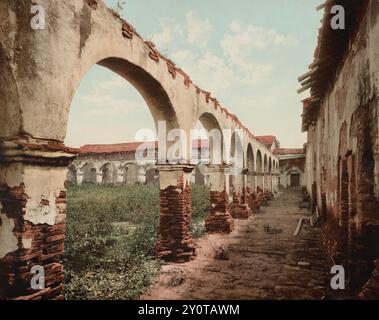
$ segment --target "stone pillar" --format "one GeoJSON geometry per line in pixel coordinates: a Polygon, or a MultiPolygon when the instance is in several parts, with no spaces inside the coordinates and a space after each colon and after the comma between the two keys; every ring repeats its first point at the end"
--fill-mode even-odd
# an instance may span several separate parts
{"type": "Polygon", "coordinates": [[[263,193],[264,191],[265,193],[266,189],[265,185],[266,175],[265,177],[266,174],[262,172],[261,174],[261,178],[262,184],[261,184],[262,186],[261,188],[263,193]]]}
{"type": "Polygon", "coordinates": [[[272,194],[273,193],[274,177],[273,173],[270,173],[270,177],[269,179],[270,183],[269,190],[272,194]]]}
{"type": "Polygon", "coordinates": [[[124,168],[121,166],[119,166],[116,168],[117,172],[117,183],[118,185],[122,185],[124,181],[124,168]]]}
{"type": "Polygon", "coordinates": [[[137,177],[139,185],[140,184],[145,184],[146,182],[146,169],[142,166],[138,168],[138,177],[137,177]]]}
{"type": "Polygon", "coordinates": [[[275,183],[274,192],[277,193],[279,192],[279,173],[276,173],[275,176],[275,183]]]}
{"type": "Polygon", "coordinates": [[[191,172],[195,166],[189,165],[159,165],[158,167],[160,178],[160,238],[156,245],[156,253],[158,257],[166,261],[183,262],[189,261],[196,255],[195,250],[195,246],[190,233],[192,209],[191,182],[192,176],[191,172]]]}
{"type": "Polygon", "coordinates": [[[246,202],[246,189],[245,191],[246,183],[246,176],[241,169],[239,174],[234,175],[233,184],[233,201],[230,207],[231,213],[233,218],[237,218],[246,219],[248,218],[250,213],[250,209],[246,202]]]}
{"type": "Polygon", "coordinates": [[[99,185],[101,185],[103,180],[103,176],[102,169],[95,168],[96,170],[96,183],[99,185]]]}
{"type": "Polygon", "coordinates": [[[234,222],[228,208],[229,176],[225,172],[225,167],[220,165],[210,165],[208,171],[209,175],[210,191],[210,213],[205,222],[205,227],[208,233],[229,233],[233,231],[234,227],[234,222]]]}
{"type": "Polygon", "coordinates": [[[43,144],[18,141],[4,142],[0,145],[0,265],[0,299],[8,299],[19,298],[27,300],[50,299],[62,299],[63,280],[64,276],[62,261],[63,257],[65,234],[67,167],[75,156],[74,151],[54,142],[43,144]],[[37,273],[41,275],[42,270],[45,275],[45,285],[40,288],[32,286],[31,280],[37,273]],[[32,273],[32,268],[38,268],[37,272],[32,273]]]}
{"type": "Polygon", "coordinates": [[[82,185],[83,181],[83,174],[82,169],[78,168],[77,171],[77,185],[80,185],[78,186],[82,185]]]}

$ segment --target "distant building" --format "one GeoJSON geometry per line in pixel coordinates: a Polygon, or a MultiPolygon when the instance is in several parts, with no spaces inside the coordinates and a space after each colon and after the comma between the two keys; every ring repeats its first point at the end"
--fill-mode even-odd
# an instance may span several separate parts
{"type": "MultiPolygon", "coordinates": [[[[139,183],[140,184],[156,184],[159,180],[159,176],[157,168],[158,148],[158,142],[149,142],[146,149],[141,151],[137,151],[143,142],[134,142],[132,143],[110,144],[85,145],[80,148],[80,154],[69,167],[68,179],[70,183],[79,185],[85,183],[89,183],[103,185],[127,185],[139,183]],[[143,158],[144,158],[143,164],[137,162],[136,158],[143,158]],[[138,152],[142,154],[135,154],[138,152]]],[[[193,172],[193,183],[201,185],[207,184],[208,180],[208,176],[203,174],[200,164],[209,158],[209,151],[208,142],[203,140],[195,140],[193,143],[192,155],[193,159],[198,159],[200,165],[197,166],[193,172]]]]}
{"type": "Polygon", "coordinates": [[[305,163],[306,157],[305,148],[301,149],[275,148],[274,153],[279,159],[279,168],[280,172],[279,181],[279,188],[300,188],[306,186],[305,175],[304,176],[305,168],[305,163]]]}
{"type": "Polygon", "coordinates": [[[274,152],[275,149],[280,148],[280,143],[276,137],[271,135],[266,135],[264,136],[257,136],[256,139],[263,144],[272,152],[274,152]]]}

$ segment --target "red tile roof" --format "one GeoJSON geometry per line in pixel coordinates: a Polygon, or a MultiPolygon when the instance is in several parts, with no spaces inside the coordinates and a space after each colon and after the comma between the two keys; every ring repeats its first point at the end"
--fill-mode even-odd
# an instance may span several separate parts
{"type": "MultiPolygon", "coordinates": [[[[131,143],[109,144],[103,144],[85,145],[80,148],[80,153],[82,154],[95,153],[122,153],[135,152],[137,149],[142,143],[143,142],[133,142],[135,143],[131,143]]],[[[157,148],[157,142],[147,142],[150,144],[150,148],[155,147],[153,148],[157,148]]]]}
{"type": "MultiPolygon", "coordinates": [[[[136,152],[137,148],[145,142],[133,142],[131,143],[107,144],[101,144],[85,145],[80,148],[80,154],[93,154],[97,153],[100,154],[121,153],[125,153],[136,152]]],[[[193,140],[193,148],[208,148],[208,140],[193,140]]],[[[152,148],[158,149],[158,142],[156,141],[154,142],[146,142],[149,146],[149,149],[152,148]]]]}
{"type": "Polygon", "coordinates": [[[302,149],[290,148],[277,148],[274,150],[274,154],[277,155],[300,155],[304,154],[305,156],[305,151],[302,147],[302,149]]]}
{"type": "Polygon", "coordinates": [[[275,136],[269,135],[265,135],[267,136],[256,136],[256,139],[263,144],[265,144],[267,146],[273,146],[271,145],[278,141],[277,140],[277,138],[275,136]]]}

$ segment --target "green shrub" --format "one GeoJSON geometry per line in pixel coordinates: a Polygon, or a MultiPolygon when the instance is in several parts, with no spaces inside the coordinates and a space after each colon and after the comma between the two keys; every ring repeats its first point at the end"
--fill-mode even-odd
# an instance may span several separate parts
{"type": "MultiPolygon", "coordinates": [[[[159,187],[152,185],[136,185],[123,187],[87,185],[68,187],[67,216],[67,227],[65,257],[65,293],[67,299],[134,299],[139,297],[147,288],[159,269],[159,262],[154,259],[154,245],[158,239],[159,221],[159,187]]],[[[209,199],[209,192],[207,188],[199,186],[193,186],[193,222],[192,231],[194,237],[199,237],[204,234],[204,219],[208,213],[209,199]]]]}
{"type": "Polygon", "coordinates": [[[192,188],[192,230],[191,230],[193,238],[199,238],[203,236],[206,232],[204,222],[209,213],[210,199],[210,195],[209,188],[205,186],[193,185],[192,188]]]}

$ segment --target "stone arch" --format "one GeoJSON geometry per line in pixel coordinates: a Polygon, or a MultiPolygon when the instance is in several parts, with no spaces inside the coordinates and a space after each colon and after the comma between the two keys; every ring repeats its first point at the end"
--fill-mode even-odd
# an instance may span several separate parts
{"type": "Polygon", "coordinates": [[[77,185],[78,183],[77,174],[77,170],[78,170],[74,164],[71,164],[68,168],[67,180],[73,185],[77,185]]]}
{"type": "Polygon", "coordinates": [[[146,184],[158,184],[159,180],[159,173],[156,165],[149,165],[145,168],[146,172],[146,184]]]}
{"type": "Polygon", "coordinates": [[[251,172],[255,172],[255,160],[253,148],[251,143],[249,143],[247,148],[246,157],[246,161],[247,167],[251,172]]]}
{"type": "Polygon", "coordinates": [[[103,165],[100,169],[102,177],[102,184],[105,185],[112,185],[117,183],[117,170],[116,166],[112,163],[111,162],[103,165]]]}
{"type": "Polygon", "coordinates": [[[204,112],[199,116],[198,120],[202,125],[208,134],[209,150],[209,164],[222,164],[223,160],[223,147],[224,143],[223,139],[223,133],[221,128],[220,123],[217,119],[214,114],[208,112],[204,112]]]}
{"type": "Polygon", "coordinates": [[[266,173],[268,172],[268,161],[267,154],[264,155],[263,166],[263,172],[266,173]]]}
{"type": "Polygon", "coordinates": [[[301,170],[295,167],[293,168],[290,169],[292,170],[288,170],[287,175],[286,174],[287,178],[286,185],[290,187],[295,187],[297,188],[301,186],[301,178],[302,174],[301,170]]]}
{"type": "Polygon", "coordinates": [[[262,173],[263,173],[263,169],[262,154],[260,150],[258,148],[256,159],[256,168],[257,172],[262,173]]]}
{"type": "Polygon", "coordinates": [[[256,171],[258,176],[257,179],[257,189],[263,190],[263,183],[264,179],[263,174],[264,174],[263,161],[262,154],[261,150],[258,149],[256,159],[256,171]]]}
{"type": "MultiPolygon", "coordinates": [[[[256,185],[256,179],[255,175],[256,173],[255,162],[255,158],[253,148],[251,143],[249,143],[247,147],[246,158],[246,164],[248,172],[247,173],[247,192],[248,194],[253,193],[255,193],[256,185]]],[[[250,207],[253,207],[252,203],[250,203],[250,207]]]]}
{"type": "Polygon", "coordinates": [[[87,162],[81,167],[82,177],[82,181],[83,183],[87,183],[96,184],[97,182],[97,169],[95,165],[91,162],[87,162]]]}
{"type": "Polygon", "coordinates": [[[230,167],[229,185],[230,189],[230,194],[238,193],[237,189],[237,185],[239,185],[239,177],[242,173],[244,160],[243,157],[243,147],[242,142],[239,135],[236,131],[233,131],[231,137],[229,161],[230,167]]]}
{"type": "Polygon", "coordinates": [[[244,167],[244,152],[243,144],[241,140],[241,136],[235,131],[233,131],[233,133],[231,137],[231,146],[230,150],[231,162],[232,167],[236,168],[237,169],[243,169],[244,167]]]}
{"type": "Polygon", "coordinates": [[[128,181],[128,167],[127,163],[121,163],[118,168],[120,177],[120,184],[125,185],[127,185],[128,181]]]}
{"type": "Polygon", "coordinates": [[[137,164],[132,162],[131,162],[124,164],[125,172],[125,184],[130,185],[138,183],[138,170],[139,168],[137,164]]]}

